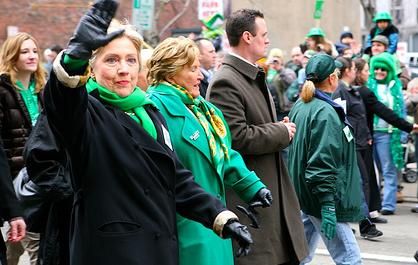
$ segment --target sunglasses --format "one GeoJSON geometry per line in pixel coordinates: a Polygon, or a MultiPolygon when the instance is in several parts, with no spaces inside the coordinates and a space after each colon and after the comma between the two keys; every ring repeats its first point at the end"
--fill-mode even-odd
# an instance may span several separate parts
{"type": "Polygon", "coordinates": [[[378,67],[374,69],[376,70],[374,71],[378,71],[378,70],[383,72],[387,72],[387,69],[382,68],[378,67]]]}

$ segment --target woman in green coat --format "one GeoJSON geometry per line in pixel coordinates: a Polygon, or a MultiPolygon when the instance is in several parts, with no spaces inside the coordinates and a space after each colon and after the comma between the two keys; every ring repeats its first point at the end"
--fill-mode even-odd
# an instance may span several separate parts
{"type": "Polygon", "coordinates": [[[322,238],[336,265],[351,264],[362,264],[359,247],[348,222],[356,222],[363,218],[360,207],[361,199],[360,172],[357,165],[355,142],[351,126],[348,122],[343,108],[332,100],[331,96],[338,86],[338,63],[331,56],[324,54],[317,54],[310,59],[306,67],[306,81],[301,92],[300,99],[296,102],[289,115],[291,121],[296,124],[297,130],[289,149],[288,168],[300,203],[305,234],[309,247],[309,256],[300,263],[305,264],[311,261],[320,238],[322,238]]]}
{"type": "MultiPolygon", "coordinates": [[[[231,149],[231,138],[229,129],[220,110],[199,95],[199,84],[203,77],[199,67],[199,51],[192,40],[184,38],[168,38],[155,48],[148,65],[149,70],[148,77],[151,84],[148,90],[149,96],[163,115],[167,122],[173,147],[184,166],[192,171],[198,183],[207,191],[218,197],[225,203],[225,188],[231,188],[246,202],[261,202],[264,207],[270,206],[272,199],[271,193],[260,180],[254,172],[248,170],[242,158],[239,153],[231,149]]],[[[179,239],[179,260],[181,265],[233,265],[232,245],[230,240],[222,240],[213,233],[198,223],[177,215],[177,224],[179,239]]]]}

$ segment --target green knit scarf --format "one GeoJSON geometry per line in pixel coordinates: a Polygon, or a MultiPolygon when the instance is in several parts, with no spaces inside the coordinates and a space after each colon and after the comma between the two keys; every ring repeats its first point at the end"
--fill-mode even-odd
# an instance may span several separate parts
{"type": "Polygon", "coordinates": [[[28,88],[25,88],[23,84],[19,81],[16,82],[16,85],[19,89],[19,91],[22,97],[29,114],[31,121],[32,126],[34,126],[35,125],[37,120],[40,113],[38,103],[38,95],[35,91],[35,84],[34,80],[31,80],[28,88]]]}
{"type": "Polygon", "coordinates": [[[146,97],[145,93],[136,86],[134,90],[129,96],[123,98],[111,91],[100,85],[94,80],[91,77],[86,84],[86,88],[89,93],[96,89],[98,90],[101,100],[102,98],[105,102],[122,110],[138,123],[155,139],[157,138],[157,132],[155,126],[153,122],[146,111],[144,107],[146,105],[155,105],[152,101],[146,97]]]}
{"type": "Polygon", "coordinates": [[[203,97],[199,96],[197,98],[193,98],[191,94],[184,88],[176,84],[165,82],[149,87],[149,91],[155,90],[158,91],[162,91],[168,94],[178,97],[193,113],[203,128],[207,137],[209,143],[209,147],[211,152],[212,162],[217,172],[221,172],[224,164],[224,159],[229,160],[229,150],[225,140],[227,133],[226,127],[222,119],[218,116],[213,108],[207,103],[203,97]]]}

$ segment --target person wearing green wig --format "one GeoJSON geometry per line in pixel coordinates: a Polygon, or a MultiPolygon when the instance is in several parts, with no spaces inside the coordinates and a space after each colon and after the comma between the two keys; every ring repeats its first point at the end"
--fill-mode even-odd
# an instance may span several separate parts
{"type": "MultiPolygon", "coordinates": [[[[403,166],[403,150],[401,144],[401,131],[375,115],[373,122],[374,136],[374,148],[376,156],[375,158],[380,166],[384,181],[384,192],[383,196],[381,214],[386,215],[391,215],[395,213],[396,209],[396,197],[398,177],[397,176],[398,172],[403,166]]],[[[396,74],[396,65],[392,55],[386,52],[372,57],[370,64],[370,76],[368,82],[368,87],[376,96],[378,100],[394,111],[398,116],[405,117],[405,111],[402,90],[402,85],[396,74]]]]}
{"type": "MultiPolygon", "coordinates": [[[[199,50],[192,40],[182,37],[178,38],[169,38],[160,43],[155,49],[149,61],[149,77],[151,84],[147,92],[166,120],[174,149],[183,165],[193,172],[196,181],[208,192],[218,197],[226,204],[226,189],[232,189],[246,203],[259,202],[262,207],[269,207],[272,202],[272,196],[270,192],[254,172],[249,170],[240,154],[231,148],[231,133],[222,113],[219,109],[201,96],[199,90],[199,84],[203,77],[199,67],[199,50]],[[171,65],[170,69],[164,65],[171,65]]],[[[177,215],[177,226],[179,237],[179,260],[181,265],[234,265],[232,245],[231,240],[223,240],[197,222],[188,219],[177,215]]]]}
{"type": "Polygon", "coordinates": [[[59,142],[68,150],[73,171],[72,186],[75,193],[70,228],[70,265],[100,264],[105,265],[122,264],[126,265],[149,264],[178,265],[178,243],[176,223],[176,212],[195,221],[224,238],[233,238],[239,241],[239,254],[247,255],[252,239],[247,227],[239,223],[236,215],[227,209],[219,199],[203,190],[194,180],[192,173],[183,167],[174,151],[165,120],[153,103],[136,85],[140,68],[141,39],[132,26],[111,22],[117,10],[118,2],[111,0],[98,0],[81,19],[65,51],[59,54],[53,65],[53,70],[45,89],[45,107],[48,121],[59,142]],[[90,76],[87,70],[90,65],[90,76]]]}

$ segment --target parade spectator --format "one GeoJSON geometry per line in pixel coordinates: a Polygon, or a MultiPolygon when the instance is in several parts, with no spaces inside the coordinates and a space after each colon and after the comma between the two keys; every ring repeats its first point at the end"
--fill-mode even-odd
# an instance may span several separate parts
{"type": "MultiPolygon", "coordinates": [[[[34,37],[26,33],[18,33],[17,35],[8,38],[3,44],[0,51],[0,119],[1,137],[0,141],[4,143],[4,149],[7,155],[10,171],[10,177],[15,178],[19,172],[24,166],[23,149],[29,135],[38,118],[41,108],[41,92],[46,82],[45,78],[46,74],[42,65],[40,58],[40,50],[37,42],[34,37]]],[[[17,243],[7,243],[8,265],[17,265],[20,257],[25,250],[29,253],[31,265],[35,265],[37,261],[39,242],[39,234],[27,231],[25,239],[17,243]]]]}
{"type": "Polygon", "coordinates": [[[81,19],[65,51],[55,60],[50,79],[45,90],[45,107],[49,123],[59,141],[67,148],[72,162],[74,199],[70,240],[70,265],[99,264],[122,264],[126,265],[143,264],[178,264],[178,248],[176,228],[176,212],[200,223],[225,238],[233,237],[239,241],[241,247],[238,254],[248,254],[251,237],[246,227],[240,224],[235,214],[226,210],[221,201],[207,193],[193,180],[193,175],[181,165],[173,149],[169,134],[163,118],[154,105],[136,85],[139,71],[141,39],[132,26],[115,23],[109,27],[118,5],[117,1],[101,0],[96,2],[81,19]],[[91,70],[90,76],[83,76],[89,63],[91,70]]]}
{"type": "Polygon", "coordinates": [[[44,58],[45,62],[43,66],[44,66],[45,70],[49,76],[50,71],[52,70],[52,66],[53,62],[57,56],[62,50],[62,47],[58,45],[55,45],[50,48],[47,48],[44,52],[44,58]]]}
{"type": "MultiPolygon", "coordinates": [[[[388,38],[382,35],[377,35],[371,41],[372,45],[370,49],[371,55],[367,54],[364,54],[363,57],[367,62],[370,62],[370,57],[375,56],[387,51],[389,43],[389,42],[388,38]]],[[[405,64],[401,62],[400,62],[399,58],[395,55],[393,55],[393,59],[395,60],[396,66],[396,73],[398,77],[402,83],[402,87],[405,91],[407,86],[407,85],[411,78],[410,74],[405,64]]]]}
{"type": "MultiPolygon", "coordinates": [[[[11,179],[9,166],[7,160],[8,160],[2,146],[0,144],[0,228],[3,224],[4,219],[9,223],[10,229],[8,230],[6,239],[11,243],[16,243],[23,239],[25,235],[26,231],[26,226],[22,216],[21,210],[13,188],[11,179]]],[[[1,232],[0,235],[0,264],[7,265],[6,245],[1,232]]]]}
{"type": "Polygon", "coordinates": [[[334,57],[338,57],[338,53],[333,43],[325,38],[325,34],[323,30],[321,28],[315,27],[316,28],[311,28],[309,32],[307,33],[306,38],[307,48],[316,52],[322,52],[334,57]]]}
{"type": "MultiPolygon", "coordinates": [[[[381,214],[386,215],[391,215],[395,213],[396,209],[396,198],[398,178],[398,172],[403,166],[403,150],[401,144],[401,131],[389,124],[378,116],[373,119],[374,139],[375,158],[380,166],[384,181],[383,197],[381,214]]],[[[399,116],[404,117],[405,112],[402,91],[402,85],[396,74],[396,66],[392,55],[388,53],[382,53],[372,57],[370,65],[370,75],[368,83],[368,87],[376,96],[378,100],[393,110],[399,116]]]]}
{"type": "MultiPolygon", "coordinates": [[[[418,78],[414,78],[408,83],[407,92],[407,96],[405,100],[408,115],[410,115],[414,117],[414,122],[418,124],[418,78]]],[[[415,147],[415,160],[418,165],[418,137],[416,133],[415,135],[414,141],[415,147]]],[[[418,213],[418,204],[416,204],[411,210],[412,212],[417,213],[418,213]]],[[[417,199],[418,197],[418,186],[417,188],[417,199]]]]}
{"type": "Polygon", "coordinates": [[[321,236],[331,256],[336,264],[362,264],[359,248],[354,235],[348,223],[358,221],[362,218],[360,206],[361,200],[360,174],[356,159],[355,142],[352,129],[347,120],[343,108],[331,100],[331,95],[338,87],[338,73],[337,64],[331,56],[324,54],[318,54],[311,58],[306,67],[307,80],[302,88],[300,99],[296,102],[289,115],[290,119],[295,122],[298,129],[289,148],[289,172],[296,190],[302,210],[302,217],[305,229],[305,233],[309,246],[309,255],[301,264],[309,263],[313,257],[321,236]]]}
{"type": "MultiPolygon", "coordinates": [[[[262,228],[258,230],[249,228],[257,243],[250,256],[245,259],[235,260],[236,265],[255,264],[296,264],[306,256],[307,250],[300,215],[300,209],[295,193],[280,152],[287,147],[295,131],[295,126],[287,119],[282,122],[277,122],[273,104],[265,80],[265,72],[254,63],[265,55],[269,40],[267,34],[267,26],[262,13],[256,10],[248,9],[242,9],[234,12],[226,22],[226,31],[231,48],[231,52],[225,56],[223,65],[215,74],[208,90],[207,98],[222,111],[231,131],[232,139],[232,147],[242,155],[248,168],[255,171],[262,181],[271,191],[275,202],[270,208],[258,210],[262,228]]],[[[234,205],[241,201],[235,194],[227,192],[227,204],[234,205]]]]}
{"type": "Polygon", "coordinates": [[[396,26],[392,24],[392,19],[391,15],[387,12],[379,12],[374,17],[373,21],[376,25],[371,29],[369,35],[367,36],[365,48],[366,49],[372,45],[372,41],[376,35],[381,35],[385,36],[388,40],[387,51],[392,54],[396,53],[399,36],[399,31],[396,26]]]}
{"type": "Polygon", "coordinates": [[[283,53],[281,49],[277,48],[274,48],[269,51],[269,53],[265,62],[266,67],[267,65],[267,71],[266,69],[267,74],[266,81],[270,84],[278,73],[283,67],[283,53]]]}
{"type": "MultiPolygon", "coordinates": [[[[348,31],[345,31],[341,33],[340,38],[340,42],[335,45],[338,52],[340,46],[340,48],[343,52],[344,50],[344,48],[348,48],[352,51],[353,55],[354,56],[358,56],[361,52],[361,47],[354,38],[353,34],[352,33],[348,31]]],[[[351,58],[353,57],[348,57],[351,58]]]]}
{"type": "Polygon", "coordinates": [[[213,71],[216,64],[216,55],[215,48],[211,41],[207,39],[201,38],[194,41],[199,49],[200,53],[199,61],[200,63],[200,70],[203,74],[203,78],[200,83],[199,87],[200,91],[200,95],[205,98],[208,86],[211,79],[213,75],[213,71]]]}
{"type": "Polygon", "coordinates": [[[292,48],[291,53],[291,57],[292,59],[285,64],[285,68],[288,68],[294,71],[296,75],[297,75],[300,69],[302,69],[303,65],[302,66],[303,56],[304,56],[300,47],[301,46],[296,46],[292,48]]]}
{"type": "MultiPolygon", "coordinates": [[[[225,192],[227,188],[232,189],[246,202],[251,203],[258,201],[265,207],[270,206],[271,202],[271,195],[254,172],[248,170],[240,154],[231,148],[231,135],[227,124],[220,110],[203,98],[200,94],[198,86],[203,77],[199,70],[199,50],[191,40],[183,38],[168,38],[157,46],[150,61],[150,70],[149,74],[151,85],[148,91],[150,98],[156,105],[167,122],[173,147],[183,165],[192,171],[196,182],[201,185],[204,190],[218,197],[226,204],[225,192]],[[173,65],[168,69],[163,65],[173,65]]],[[[202,227],[199,223],[177,215],[177,228],[179,236],[179,259],[181,265],[233,265],[233,260],[232,244],[230,240],[222,240],[211,231],[202,227]]]]}
{"type": "MultiPolygon", "coordinates": [[[[336,59],[343,65],[340,68],[339,82],[337,90],[331,95],[335,102],[340,103],[346,112],[346,116],[352,127],[356,146],[357,162],[362,180],[362,207],[364,218],[359,223],[360,236],[367,239],[375,238],[383,235],[383,233],[377,229],[375,224],[368,218],[369,214],[369,210],[368,205],[370,201],[369,167],[373,167],[373,163],[371,154],[372,140],[372,136],[368,127],[367,124],[366,108],[358,91],[357,87],[353,87],[352,84],[356,78],[356,64],[349,58],[340,57],[336,59]]],[[[372,185],[376,184],[376,180],[373,184],[372,185]]]]}
{"type": "MultiPolygon", "coordinates": [[[[373,123],[374,115],[376,115],[383,119],[388,123],[403,131],[408,132],[408,133],[418,128],[418,124],[412,124],[403,119],[378,100],[374,93],[366,86],[370,75],[368,62],[361,58],[354,59],[356,66],[356,78],[353,85],[356,86],[365,105],[368,128],[373,136],[373,123]]],[[[373,153],[370,149],[366,160],[365,160],[369,178],[369,203],[368,203],[370,214],[369,212],[370,220],[374,223],[387,223],[387,219],[380,217],[378,212],[381,208],[381,203],[380,188],[377,180],[373,162],[373,153]]]]}

